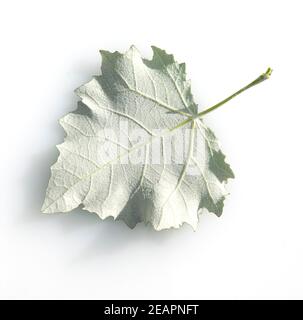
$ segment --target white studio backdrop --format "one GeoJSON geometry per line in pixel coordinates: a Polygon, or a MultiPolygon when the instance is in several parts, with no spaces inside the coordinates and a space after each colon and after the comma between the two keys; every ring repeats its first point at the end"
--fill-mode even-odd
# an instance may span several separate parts
{"type": "Polygon", "coordinates": [[[1,48],[0,71],[1,94],[0,265],[0,298],[5,299],[275,299],[303,299],[303,269],[302,150],[303,116],[302,93],[303,82],[302,1],[217,1],[47,1],[12,1],[0,3],[0,40],[1,48]],[[230,192],[221,219],[209,213],[202,214],[196,233],[188,225],[176,230],[156,232],[141,224],[131,231],[125,224],[111,220],[102,221],[96,216],[78,209],[69,214],[41,215],[40,210],[50,173],[49,168],[59,156],[55,146],[63,141],[64,133],[57,120],[66,113],[75,109],[77,100],[73,90],[100,72],[101,60],[98,49],[125,51],[132,43],[148,58],[152,57],[150,45],[155,45],[173,54],[179,62],[186,62],[194,96],[201,110],[216,103],[255,78],[269,67],[274,69],[271,79],[245,93],[206,117],[205,121],[215,132],[236,176],[228,186],[230,192]]]}

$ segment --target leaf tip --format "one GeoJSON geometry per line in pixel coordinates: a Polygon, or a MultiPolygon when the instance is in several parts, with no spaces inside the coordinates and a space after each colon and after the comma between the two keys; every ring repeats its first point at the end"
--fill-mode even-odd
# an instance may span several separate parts
{"type": "Polygon", "coordinates": [[[42,214],[46,214],[50,213],[50,210],[49,212],[48,207],[45,202],[44,202],[40,211],[41,211],[42,214]]]}

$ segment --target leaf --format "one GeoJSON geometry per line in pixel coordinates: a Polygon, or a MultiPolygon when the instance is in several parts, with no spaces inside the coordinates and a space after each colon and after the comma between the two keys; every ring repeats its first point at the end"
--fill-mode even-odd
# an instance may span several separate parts
{"type": "Polygon", "coordinates": [[[153,60],[143,59],[137,49],[133,46],[125,53],[101,51],[102,59],[101,75],[93,77],[91,81],[75,90],[81,100],[77,110],[66,115],[59,121],[67,134],[64,143],[57,146],[60,152],[57,162],[51,168],[51,176],[42,209],[43,213],[68,212],[82,204],[84,210],[96,213],[103,219],[110,217],[124,220],[128,226],[133,227],[139,222],[149,223],[157,230],[172,228],[177,228],[186,222],[196,229],[199,214],[204,207],[220,217],[226,192],[224,187],[228,178],[233,178],[233,174],[220,149],[215,135],[199,118],[193,119],[198,111],[191,92],[190,85],[186,78],[184,63],[178,64],[171,55],[153,46],[153,60]],[[188,119],[191,120],[179,129],[178,125],[188,119]]]}

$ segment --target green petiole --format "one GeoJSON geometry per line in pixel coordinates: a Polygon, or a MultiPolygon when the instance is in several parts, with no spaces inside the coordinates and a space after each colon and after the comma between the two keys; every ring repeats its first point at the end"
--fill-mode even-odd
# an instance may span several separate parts
{"type": "Polygon", "coordinates": [[[170,131],[172,131],[181,127],[198,118],[200,118],[225,104],[227,102],[234,98],[238,95],[250,88],[270,78],[271,74],[273,70],[269,67],[266,72],[262,74],[257,78],[253,81],[230,96],[211,107],[181,122],[175,127],[170,129],[170,131]]]}

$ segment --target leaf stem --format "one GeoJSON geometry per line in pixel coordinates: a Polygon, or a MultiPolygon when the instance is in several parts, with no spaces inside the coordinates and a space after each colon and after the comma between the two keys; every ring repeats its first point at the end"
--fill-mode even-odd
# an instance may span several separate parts
{"type": "Polygon", "coordinates": [[[252,87],[268,79],[269,79],[270,76],[273,70],[269,67],[266,72],[262,74],[257,78],[253,81],[247,85],[231,95],[213,106],[181,122],[175,127],[169,130],[171,131],[175,130],[198,118],[200,118],[205,115],[211,112],[225,104],[227,102],[234,98],[238,95],[252,87]]]}

